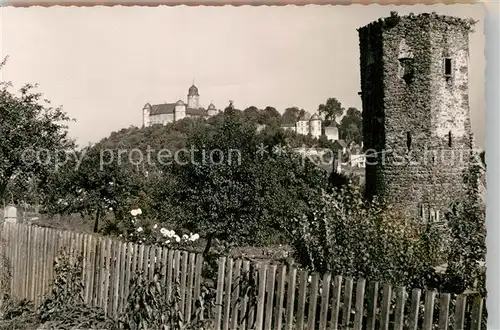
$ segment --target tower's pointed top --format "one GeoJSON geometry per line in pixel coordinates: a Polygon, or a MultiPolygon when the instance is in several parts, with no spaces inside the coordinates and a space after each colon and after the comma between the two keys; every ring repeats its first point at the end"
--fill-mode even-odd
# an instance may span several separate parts
{"type": "Polygon", "coordinates": [[[198,90],[198,89],[194,84],[189,88],[188,95],[188,96],[195,95],[199,95],[198,90]]]}

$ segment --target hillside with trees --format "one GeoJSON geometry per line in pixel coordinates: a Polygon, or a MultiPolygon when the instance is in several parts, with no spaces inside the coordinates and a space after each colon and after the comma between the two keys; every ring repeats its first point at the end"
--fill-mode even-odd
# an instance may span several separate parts
{"type": "MultiPolygon", "coordinates": [[[[438,249],[430,250],[428,242],[435,241],[443,233],[431,226],[420,225],[418,221],[401,221],[401,217],[381,201],[373,203],[364,200],[362,191],[342,175],[328,172],[295,153],[289,146],[307,141],[303,137],[270,125],[258,131],[258,124],[267,122],[261,118],[262,112],[255,109],[240,111],[229,105],[224,112],[206,121],[186,119],[164,126],[160,125],[146,128],[129,128],[112,134],[87,150],[87,156],[76,171],[70,166],[62,168],[47,181],[46,212],[53,214],[81,213],[94,219],[94,230],[104,234],[137,239],[137,228],[150,232],[155,224],[181,233],[197,233],[201,236],[199,250],[207,256],[245,246],[263,247],[282,244],[291,248],[293,259],[302,266],[321,272],[328,271],[384,280],[392,283],[420,287],[450,287],[463,288],[471,285],[470,276],[457,270],[473,267],[474,260],[484,258],[484,247],[480,247],[465,259],[444,255],[438,249]],[[150,151],[151,163],[139,158],[139,152],[125,154],[132,157],[105,162],[99,169],[99,155],[110,152],[116,156],[120,149],[150,151]],[[156,152],[167,148],[204,151],[192,153],[181,153],[175,161],[159,163],[156,152]],[[454,274],[441,274],[435,273],[435,267],[447,261],[454,274]],[[129,210],[141,209],[141,221],[134,222],[129,210]],[[258,145],[268,146],[264,152],[259,152],[258,145]]],[[[355,126],[356,113],[350,110],[345,121],[355,126]]],[[[473,230],[480,243],[481,226],[473,230]]],[[[462,234],[456,232],[458,245],[464,242],[462,234]]]]}
{"type": "MultiPolygon", "coordinates": [[[[439,240],[443,232],[431,224],[412,219],[403,218],[382,201],[368,201],[364,199],[362,190],[343,175],[323,169],[294,151],[295,147],[322,145],[327,147],[330,142],[282,130],[281,123],[301,115],[301,109],[289,108],[281,117],[275,108],[237,110],[230,104],[223,112],[207,120],[185,118],[174,123],[143,128],[131,127],[113,133],[92,146],[75,151],[64,126],[56,123],[68,119],[64,111],[40,106],[38,94],[32,94],[27,87],[18,98],[5,89],[0,96],[1,112],[7,114],[20,112],[25,115],[2,117],[2,133],[13,138],[2,141],[3,154],[14,164],[19,161],[19,146],[53,150],[64,147],[72,156],[58,166],[3,166],[1,174],[4,195],[8,192],[23,200],[22,188],[13,189],[17,183],[32,182],[31,200],[39,200],[46,216],[77,215],[92,223],[93,232],[140,244],[154,244],[200,252],[209,260],[249,248],[287,249],[285,253],[273,256],[273,262],[286,263],[321,273],[328,272],[371,279],[416,288],[429,288],[458,293],[470,288],[484,292],[484,280],[480,266],[485,257],[484,232],[484,213],[470,201],[457,201],[457,207],[445,215],[454,222],[448,233],[455,249],[443,252],[432,243],[439,240]],[[195,244],[183,247],[177,240],[181,237],[199,237],[195,244]],[[17,127],[36,127],[23,141],[17,127]],[[446,273],[436,272],[436,266],[447,264],[446,273]],[[156,235],[157,228],[161,228],[168,234],[156,235]]],[[[361,139],[359,111],[350,107],[340,122],[348,139],[357,142],[361,139]]],[[[329,101],[323,108],[324,115],[333,120],[339,104],[329,101]]]]}

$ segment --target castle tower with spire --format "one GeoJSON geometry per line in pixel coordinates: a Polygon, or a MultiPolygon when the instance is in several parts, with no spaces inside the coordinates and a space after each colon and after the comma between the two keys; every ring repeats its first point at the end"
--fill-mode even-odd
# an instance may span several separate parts
{"type": "Polygon", "coordinates": [[[199,107],[199,97],[198,88],[193,84],[189,89],[187,98],[188,108],[194,109],[198,109],[199,107]]]}

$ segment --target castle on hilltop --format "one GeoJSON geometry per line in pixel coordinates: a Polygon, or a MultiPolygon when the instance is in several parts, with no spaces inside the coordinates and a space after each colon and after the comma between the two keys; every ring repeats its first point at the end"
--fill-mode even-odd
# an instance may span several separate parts
{"type": "Polygon", "coordinates": [[[219,112],[213,104],[210,104],[207,109],[200,106],[199,99],[200,95],[197,87],[194,84],[188,89],[187,102],[180,100],[175,103],[167,103],[152,105],[148,103],[143,107],[142,114],[143,127],[147,127],[156,124],[161,124],[165,125],[182,119],[186,117],[192,117],[205,118],[213,116],[219,112]]]}
{"type": "Polygon", "coordinates": [[[392,12],[390,17],[376,21],[359,29],[361,88],[364,149],[377,151],[367,156],[365,192],[368,198],[379,196],[410,217],[424,208],[444,212],[456,201],[469,200],[478,196],[470,196],[470,183],[463,183],[472,166],[469,157],[475,150],[471,128],[468,81],[469,34],[473,25],[471,21],[453,17],[427,14],[400,16],[392,12]]]}

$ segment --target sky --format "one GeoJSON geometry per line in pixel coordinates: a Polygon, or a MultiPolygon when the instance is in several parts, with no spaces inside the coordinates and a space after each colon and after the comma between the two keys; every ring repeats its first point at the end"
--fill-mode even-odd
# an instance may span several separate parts
{"type": "Polygon", "coordinates": [[[142,107],[148,102],[153,104],[186,100],[188,89],[193,81],[199,89],[201,106],[213,103],[220,109],[224,109],[232,99],[237,108],[274,106],[282,113],[286,107],[296,106],[312,113],[331,96],[337,98],[345,108],[354,107],[361,109],[359,63],[359,47],[357,29],[395,10],[401,14],[431,12],[479,20],[470,39],[469,91],[472,125],[479,148],[485,146],[485,116],[484,83],[485,68],[483,23],[484,9],[482,4],[445,5],[384,6],[378,5],[321,6],[315,5],[302,6],[178,7],[58,7],[0,8],[0,56],[10,56],[6,66],[1,72],[1,79],[20,87],[26,83],[38,83],[40,92],[55,105],[61,105],[71,118],[77,120],[69,126],[70,135],[81,145],[98,141],[113,132],[130,126],[142,126],[142,107]]]}

